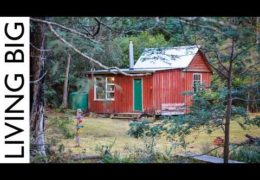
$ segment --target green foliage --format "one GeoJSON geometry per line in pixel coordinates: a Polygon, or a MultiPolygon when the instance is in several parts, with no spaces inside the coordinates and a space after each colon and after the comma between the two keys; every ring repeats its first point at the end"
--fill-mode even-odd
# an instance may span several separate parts
{"type": "Polygon", "coordinates": [[[152,48],[165,47],[169,46],[169,43],[165,40],[163,35],[161,34],[159,34],[153,35],[147,32],[141,32],[140,34],[136,36],[132,36],[115,38],[114,41],[122,51],[122,58],[121,56],[122,63],[121,67],[128,68],[129,66],[129,42],[132,41],[134,46],[134,60],[137,61],[137,60],[140,56],[146,47],[147,48],[152,48]]]}
{"type": "Polygon", "coordinates": [[[236,148],[232,151],[231,151],[230,155],[230,159],[235,160],[236,160],[249,163],[259,163],[260,161],[260,150],[259,145],[244,145],[236,148]]]}
{"type": "Polygon", "coordinates": [[[61,131],[64,137],[69,139],[74,138],[75,134],[75,132],[72,132],[70,127],[74,125],[73,122],[74,124],[73,118],[72,120],[70,115],[66,115],[66,112],[64,116],[60,116],[50,119],[50,124],[51,124],[59,129],[59,131],[61,131]]]}
{"type": "Polygon", "coordinates": [[[125,146],[125,152],[127,153],[121,154],[117,151],[112,152],[111,150],[111,146],[105,145],[100,145],[96,147],[97,152],[101,155],[101,162],[104,163],[185,163],[198,162],[191,159],[178,157],[179,156],[173,156],[173,147],[167,148],[163,151],[160,150],[156,148],[156,137],[152,137],[148,136],[150,137],[143,137],[143,142],[144,146],[136,147],[131,147],[125,146]]]}
{"type": "Polygon", "coordinates": [[[128,132],[129,135],[133,137],[138,138],[142,137],[146,134],[149,129],[149,121],[143,120],[145,121],[137,122],[132,122],[129,124],[130,128],[128,132]]]}
{"type": "Polygon", "coordinates": [[[252,118],[246,121],[245,123],[251,125],[255,125],[259,127],[260,127],[260,116],[256,116],[255,118],[252,118]]]}
{"type": "Polygon", "coordinates": [[[148,120],[144,120],[140,122],[132,122],[129,124],[130,128],[128,131],[128,135],[129,135],[136,138],[149,137],[154,137],[161,133],[162,131],[162,126],[159,125],[151,126],[151,122],[148,120]]]}
{"type": "MultiPolygon", "coordinates": [[[[171,163],[177,161],[173,156],[172,158],[172,148],[169,148],[164,151],[166,152],[162,152],[156,149],[156,141],[154,137],[145,137],[143,138],[144,142],[144,147],[130,147],[126,146],[125,149],[128,152],[125,154],[120,154],[118,151],[112,152],[111,149],[113,145],[111,146],[104,145],[96,147],[97,152],[101,155],[103,164],[104,163],[171,163]]],[[[178,162],[184,162],[184,160],[177,159],[180,161],[178,162]]]]}
{"type": "Polygon", "coordinates": [[[47,157],[40,154],[35,154],[35,155],[30,157],[30,163],[44,163],[48,162],[48,158],[47,157]]]}

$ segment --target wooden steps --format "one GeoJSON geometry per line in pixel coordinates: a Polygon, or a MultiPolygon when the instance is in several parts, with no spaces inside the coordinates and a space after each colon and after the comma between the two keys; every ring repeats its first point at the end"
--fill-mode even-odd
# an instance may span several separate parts
{"type": "Polygon", "coordinates": [[[110,118],[115,119],[132,119],[136,120],[140,118],[142,114],[143,113],[114,113],[116,114],[111,114],[110,118]]]}

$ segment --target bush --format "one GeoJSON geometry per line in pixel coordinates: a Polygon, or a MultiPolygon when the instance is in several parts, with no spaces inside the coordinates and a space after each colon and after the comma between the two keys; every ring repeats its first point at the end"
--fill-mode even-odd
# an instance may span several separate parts
{"type": "Polygon", "coordinates": [[[146,132],[150,129],[149,125],[149,121],[145,120],[141,122],[132,122],[129,124],[130,128],[128,132],[128,136],[129,135],[136,138],[143,137],[146,132]]]}
{"type": "Polygon", "coordinates": [[[74,121],[71,119],[69,115],[63,115],[65,116],[61,116],[55,117],[50,119],[50,123],[51,125],[56,127],[62,134],[65,138],[70,139],[70,138],[74,138],[75,134],[75,133],[76,132],[72,131],[71,126],[73,126],[74,121]]]}
{"type": "Polygon", "coordinates": [[[114,152],[110,151],[115,143],[115,140],[112,144],[108,145],[99,145],[96,147],[96,151],[101,155],[102,159],[102,163],[189,163],[194,161],[191,159],[179,157],[173,157],[172,153],[173,147],[169,148],[164,151],[163,152],[157,149],[156,148],[156,141],[155,137],[145,137],[143,138],[144,142],[144,146],[142,147],[130,147],[126,146],[125,149],[127,151],[126,155],[123,155],[116,151],[114,152]]]}
{"type": "Polygon", "coordinates": [[[259,146],[255,145],[245,145],[238,147],[232,151],[231,151],[230,155],[230,159],[244,162],[253,163],[260,163],[260,150],[259,146]]]}

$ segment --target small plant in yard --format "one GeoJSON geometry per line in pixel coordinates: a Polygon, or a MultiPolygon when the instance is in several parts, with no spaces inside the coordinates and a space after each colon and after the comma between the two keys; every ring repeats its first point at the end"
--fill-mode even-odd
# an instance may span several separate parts
{"type": "Polygon", "coordinates": [[[70,157],[71,157],[72,152],[70,151],[66,152],[65,149],[65,148],[64,144],[57,144],[56,146],[50,145],[50,147],[48,151],[48,163],[64,163],[73,162],[70,157]]]}
{"type": "Polygon", "coordinates": [[[30,157],[30,163],[46,163],[47,161],[47,157],[45,156],[43,156],[39,154],[36,155],[32,157],[30,157]]]}
{"type": "Polygon", "coordinates": [[[219,149],[215,149],[213,150],[208,154],[215,157],[223,158],[223,152],[221,151],[224,151],[219,149]]]}
{"type": "Polygon", "coordinates": [[[104,163],[133,163],[136,161],[134,161],[135,159],[130,156],[122,156],[118,151],[112,152],[111,150],[114,145],[116,141],[116,138],[111,144],[107,145],[97,145],[96,147],[96,151],[100,154],[101,158],[101,162],[104,163]]]}
{"type": "Polygon", "coordinates": [[[62,133],[65,138],[69,139],[74,138],[75,134],[75,132],[71,130],[70,126],[74,125],[73,124],[73,120],[69,117],[71,116],[64,116],[66,115],[62,116],[55,117],[51,119],[50,120],[52,125],[58,128],[62,133]]]}
{"type": "Polygon", "coordinates": [[[149,124],[150,122],[146,120],[139,122],[133,122],[129,124],[130,128],[128,132],[129,135],[134,137],[137,138],[144,136],[145,133],[147,133],[145,132],[149,130],[149,124]]]}

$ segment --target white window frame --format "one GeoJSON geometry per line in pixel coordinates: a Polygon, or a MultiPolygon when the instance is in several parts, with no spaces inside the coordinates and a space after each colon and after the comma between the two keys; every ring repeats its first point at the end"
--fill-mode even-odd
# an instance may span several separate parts
{"type": "Polygon", "coordinates": [[[110,77],[109,77],[98,76],[94,77],[94,101],[114,101],[115,99],[115,83],[108,83],[108,78],[112,78],[110,77]],[[96,79],[98,78],[102,78],[104,79],[105,77],[105,98],[103,99],[97,99],[96,94],[97,96],[96,90],[97,86],[96,85],[97,80],[96,79]],[[114,90],[112,91],[108,91],[107,89],[108,85],[112,85],[114,86],[114,90]],[[109,93],[114,93],[114,98],[108,98],[107,95],[109,93]]]}
{"type": "Polygon", "coordinates": [[[115,100],[115,83],[108,83],[108,78],[116,78],[112,76],[109,77],[106,77],[106,88],[105,93],[106,91],[105,95],[106,94],[105,96],[106,100],[113,101],[115,100]],[[109,93],[114,93],[114,98],[108,98],[107,95],[109,93]],[[110,85],[114,86],[114,90],[110,91],[108,91],[108,86],[110,85]]]}
{"type": "Polygon", "coordinates": [[[195,80],[194,76],[197,75],[201,76],[200,77],[200,81],[199,82],[201,86],[202,84],[202,73],[193,73],[192,76],[192,84],[193,92],[197,92],[193,89],[195,89],[194,85],[194,81],[198,82],[198,80],[195,80]]]}

